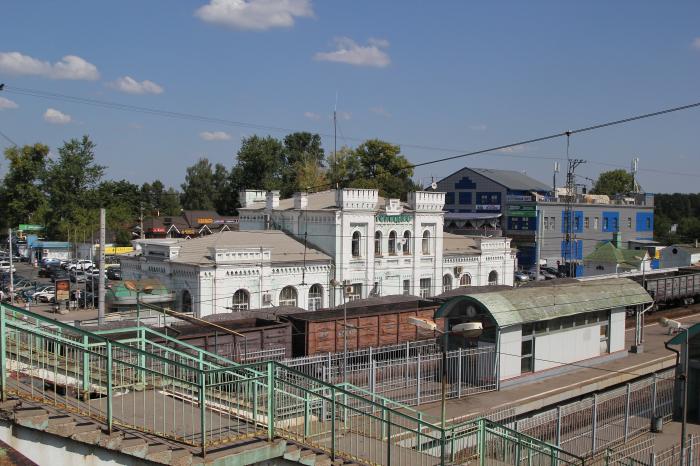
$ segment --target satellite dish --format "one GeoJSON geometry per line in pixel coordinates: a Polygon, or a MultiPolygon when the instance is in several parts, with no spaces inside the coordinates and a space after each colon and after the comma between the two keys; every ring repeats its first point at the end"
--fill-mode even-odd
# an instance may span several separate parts
{"type": "Polygon", "coordinates": [[[432,182],[431,184],[431,188],[434,190],[437,190],[437,184],[436,182],[432,182]]]}

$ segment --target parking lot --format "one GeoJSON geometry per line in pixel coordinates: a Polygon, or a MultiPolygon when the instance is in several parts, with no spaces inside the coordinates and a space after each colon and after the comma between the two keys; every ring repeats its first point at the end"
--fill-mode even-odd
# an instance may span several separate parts
{"type": "MultiPolygon", "coordinates": [[[[81,301],[78,306],[70,309],[68,313],[65,313],[65,303],[59,304],[64,308],[61,313],[55,312],[55,304],[51,303],[32,302],[26,302],[18,296],[15,304],[26,308],[32,311],[47,315],[57,320],[66,321],[93,319],[97,317],[97,303],[93,306],[89,299],[84,298],[89,295],[87,282],[77,283],[70,281],[71,297],[75,290],[80,290],[81,301]]],[[[52,279],[39,276],[39,268],[23,262],[14,264],[16,269],[14,279],[16,284],[21,278],[29,280],[38,289],[45,286],[53,285],[52,279]]],[[[9,287],[9,275],[4,275],[0,284],[4,288],[9,287]]],[[[99,281],[95,280],[95,287],[96,289],[99,281]]],[[[108,281],[108,286],[114,282],[108,281]]]]}

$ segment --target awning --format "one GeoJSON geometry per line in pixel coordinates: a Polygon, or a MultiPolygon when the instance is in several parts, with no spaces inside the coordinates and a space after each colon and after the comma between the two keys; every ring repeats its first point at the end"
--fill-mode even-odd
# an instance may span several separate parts
{"type": "Polygon", "coordinates": [[[461,310],[466,309],[470,303],[491,315],[500,328],[525,323],[543,321],[590,312],[651,303],[653,299],[638,283],[626,278],[611,279],[531,287],[525,286],[514,289],[469,295],[456,297],[441,305],[435,313],[435,318],[461,315],[461,310]]]}
{"type": "Polygon", "coordinates": [[[503,215],[501,213],[497,213],[461,212],[446,212],[444,218],[447,220],[470,220],[481,219],[485,220],[499,218],[503,215]]]}

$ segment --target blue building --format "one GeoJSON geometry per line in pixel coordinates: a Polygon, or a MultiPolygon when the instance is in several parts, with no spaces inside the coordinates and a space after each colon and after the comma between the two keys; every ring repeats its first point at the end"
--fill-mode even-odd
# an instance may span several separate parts
{"type": "Polygon", "coordinates": [[[466,167],[437,182],[437,190],[446,192],[445,208],[448,212],[445,216],[445,228],[455,233],[493,235],[503,234],[513,239],[512,245],[518,249],[518,262],[520,267],[527,270],[536,266],[537,242],[540,243],[540,264],[555,267],[573,262],[576,266],[577,276],[583,274],[582,258],[591,253],[602,242],[611,241],[617,232],[623,245],[631,241],[653,240],[653,195],[641,193],[611,197],[599,195],[579,194],[572,205],[571,221],[573,236],[566,241],[567,220],[565,194],[562,189],[554,193],[553,188],[520,172],[505,170],[473,168],[466,167]]]}

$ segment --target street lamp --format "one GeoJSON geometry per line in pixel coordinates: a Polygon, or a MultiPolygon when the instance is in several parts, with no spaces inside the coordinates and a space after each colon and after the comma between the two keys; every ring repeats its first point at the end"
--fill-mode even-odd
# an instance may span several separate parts
{"type": "Polygon", "coordinates": [[[442,335],[443,342],[442,347],[442,366],[441,389],[441,426],[444,430],[446,421],[446,394],[447,372],[447,350],[448,336],[450,333],[455,334],[459,334],[465,337],[478,337],[483,332],[483,324],[480,322],[470,322],[457,324],[449,330],[447,324],[447,318],[445,318],[445,330],[440,330],[436,322],[432,320],[415,317],[409,317],[408,322],[416,327],[438,333],[442,335]]]}
{"type": "Polygon", "coordinates": [[[124,281],[124,285],[128,290],[136,292],[136,299],[137,321],[137,326],[140,326],[140,295],[144,292],[148,293],[152,293],[154,287],[149,284],[142,287],[138,287],[135,281],[129,280],[124,281]]]}

